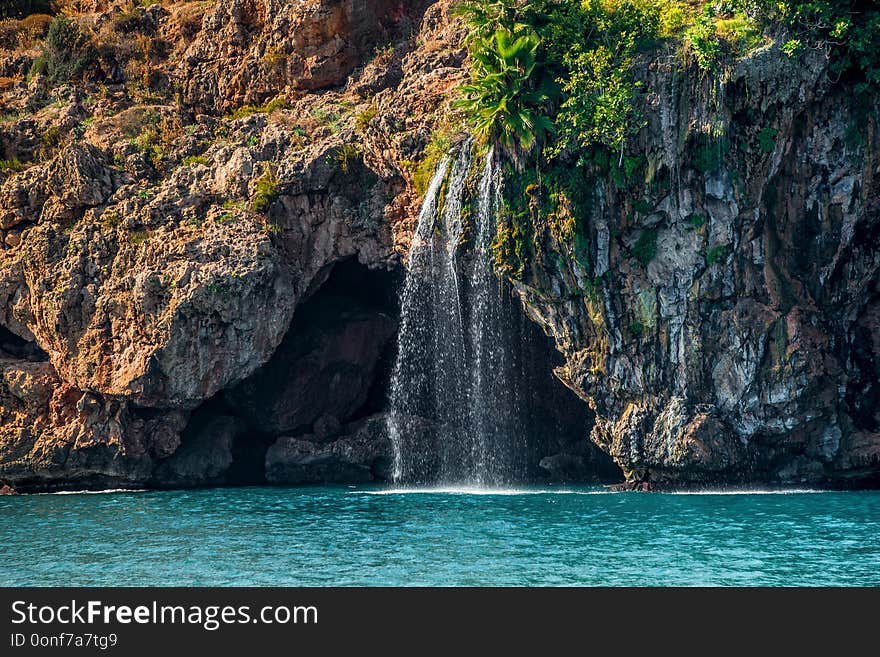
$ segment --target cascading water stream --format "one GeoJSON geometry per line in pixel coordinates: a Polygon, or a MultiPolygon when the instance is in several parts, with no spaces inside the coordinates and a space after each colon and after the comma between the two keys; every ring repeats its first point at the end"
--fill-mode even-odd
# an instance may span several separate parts
{"type": "Polygon", "coordinates": [[[393,476],[395,483],[435,483],[489,486],[504,484],[516,478],[524,440],[519,415],[516,348],[519,338],[510,294],[492,271],[491,253],[502,186],[501,171],[491,150],[486,156],[475,190],[468,185],[479,164],[471,143],[466,143],[440,164],[425,196],[409,254],[409,266],[403,292],[397,356],[391,382],[389,431],[394,453],[393,476]],[[432,427],[433,439],[426,436],[426,422],[432,427]]]}

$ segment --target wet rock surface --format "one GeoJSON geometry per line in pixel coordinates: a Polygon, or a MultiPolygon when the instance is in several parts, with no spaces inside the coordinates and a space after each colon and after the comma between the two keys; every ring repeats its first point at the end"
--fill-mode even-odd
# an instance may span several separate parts
{"type": "MultiPolygon", "coordinates": [[[[873,119],[830,83],[822,57],[807,58],[795,68],[774,45],[753,53],[715,92],[698,76],[685,76],[658,61],[643,72],[649,94],[640,146],[645,158],[646,184],[621,188],[609,181],[597,181],[591,220],[592,253],[588,264],[569,257],[562,268],[543,266],[540,254],[518,287],[529,314],[554,337],[567,362],[557,373],[597,413],[592,439],[622,467],[631,488],[682,487],[745,484],[848,486],[876,485],[880,460],[880,436],[875,403],[878,358],[876,313],[878,281],[878,133],[873,119]],[[708,155],[700,128],[708,119],[722,123],[726,141],[712,143],[708,155]],[[634,257],[634,245],[646,233],[656,240],[656,254],[645,264],[634,257]],[[763,129],[765,141],[759,148],[757,136],[763,129]]],[[[536,239],[542,252],[561,248],[547,231],[536,239]]]]}

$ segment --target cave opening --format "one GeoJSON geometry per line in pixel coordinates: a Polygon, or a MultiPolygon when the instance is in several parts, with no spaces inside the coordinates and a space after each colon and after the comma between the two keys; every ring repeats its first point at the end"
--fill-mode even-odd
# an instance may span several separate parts
{"type": "Polygon", "coordinates": [[[25,360],[33,362],[44,362],[49,360],[48,354],[37,345],[36,342],[27,340],[14,333],[4,326],[0,324],[0,355],[2,355],[19,360],[25,360]]]}
{"type": "Polygon", "coordinates": [[[290,328],[270,360],[237,386],[220,392],[193,411],[176,452],[158,464],[153,481],[158,486],[193,485],[252,485],[282,482],[267,479],[266,454],[278,441],[292,440],[314,452],[303,456],[330,475],[335,466],[343,474],[346,469],[327,450],[327,446],[353,431],[383,409],[399,314],[396,292],[401,274],[399,270],[371,269],[351,257],[335,264],[318,277],[318,283],[296,310],[290,328]]]}

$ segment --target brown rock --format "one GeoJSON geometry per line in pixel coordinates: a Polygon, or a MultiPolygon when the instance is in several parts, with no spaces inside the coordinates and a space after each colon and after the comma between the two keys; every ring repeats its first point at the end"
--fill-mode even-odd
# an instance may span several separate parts
{"type": "Polygon", "coordinates": [[[11,248],[15,248],[21,244],[21,234],[19,231],[11,230],[5,234],[4,243],[11,248]]]}

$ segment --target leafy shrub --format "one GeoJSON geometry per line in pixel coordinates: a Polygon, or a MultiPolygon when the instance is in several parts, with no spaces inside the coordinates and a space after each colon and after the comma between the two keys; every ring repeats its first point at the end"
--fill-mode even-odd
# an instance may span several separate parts
{"type": "Polygon", "coordinates": [[[209,162],[206,156],[199,155],[193,155],[191,156],[187,156],[182,162],[182,166],[202,165],[207,166],[209,162]]]}
{"type": "Polygon", "coordinates": [[[690,217],[690,221],[691,227],[695,230],[699,230],[705,225],[707,220],[706,215],[702,214],[695,214],[690,217]]]}
{"type": "Polygon", "coordinates": [[[17,158],[14,158],[6,160],[0,160],[0,172],[17,172],[23,170],[24,166],[22,162],[17,158]]]}
{"type": "Polygon", "coordinates": [[[719,38],[727,44],[734,53],[741,54],[749,52],[760,45],[763,41],[763,34],[757,23],[743,14],[739,13],[729,18],[716,19],[716,32],[719,38]]]}
{"type": "Polygon", "coordinates": [[[692,52],[700,68],[704,70],[713,70],[718,63],[722,50],[711,5],[707,5],[705,10],[698,18],[695,23],[686,33],[686,38],[692,52]]]}
{"type": "Polygon", "coordinates": [[[278,195],[279,182],[277,177],[273,171],[269,170],[264,173],[256,182],[254,195],[251,201],[251,208],[256,212],[265,212],[278,195]]]}
{"type": "Polygon", "coordinates": [[[685,2],[672,1],[670,2],[662,3],[659,16],[659,36],[664,37],[672,37],[680,35],[686,28],[693,24],[694,20],[694,11],[691,5],[685,2]]]}
{"type": "Polygon", "coordinates": [[[652,229],[644,229],[632,249],[633,256],[645,267],[655,258],[657,249],[657,232],[652,229]]]}
{"type": "Polygon", "coordinates": [[[125,116],[120,115],[122,133],[130,138],[130,142],[140,153],[144,154],[156,170],[161,170],[167,158],[175,149],[175,142],[181,131],[178,122],[166,116],[162,116],[153,110],[137,112],[133,109],[127,112],[125,116]]]}
{"type": "Polygon", "coordinates": [[[718,245],[709,249],[706,254],[706,262],[710,266],[722,261],[728,254],[731,248],[727,245],[718,245]]]}
{"type": "Polygon", "coordinates": [[[89,35],[81,28],[77,21],[60,14],[54,18],[49,26],[41,55],[34,62],[31,69],[31,75],[41,74],[46,76],[52,84],[60,84],[82,76],[95,61],[97,53],[89,35]]]}
{"type": "Polygon", "coordinates": [[[257,113],[266,114],[270,114],[277,110],[288,109],[290,105],[285,99],[274,99],[261,106],[247,105],[240,107],[226,117],[233,120],[247,117],[257,113]]]}
{"type": "Polygon", "coordinates": [[[803,45],[800,39],[790,39],[784,43],[781,47],[782,51],[786,53],[789,57],[794,58],[802,51],[803,45]]]}
{"type": "Polygon", "coordinates": [[[360,155],[360,150],[356,144],[350,143],[346,143],[337,148],[335,158],[343,172],[347,172],[349,169],[350,163],[360,155]]]}
{"type": "Polygon", "coordinates": [[[435,172],[443,158],[447,155],[452,145],[451,137],[442,129],[434,132],[425,149],[422,161],[412,168],[413,185],[420,194],[424,195],[427,191],[435,172]]]}
{"type": "Polygon", "coordinates": [[[768,154],[774,150],[776,143],[776,137],[778,133],[776,129],[765,127],[758,134],[758,140],[760,149],[763,153],[768,154]]]}
{"type": "Polygon", "coordinates": [[[311,116],[322,125],[329,127],[332,133],[338,133],[342,128],[340,121],[341,117],[338,113],[330,111],[322,107],[316,107],[311,112],[311,116]]]}
{"type": "Polygon", "coordinates": [[[369,126],[372,121],[377,115],[378,111],[375,105],[370,105],[368,108],[358,114],[355,119],[355,125],[358,132],[363,133],[369,126]]]}

